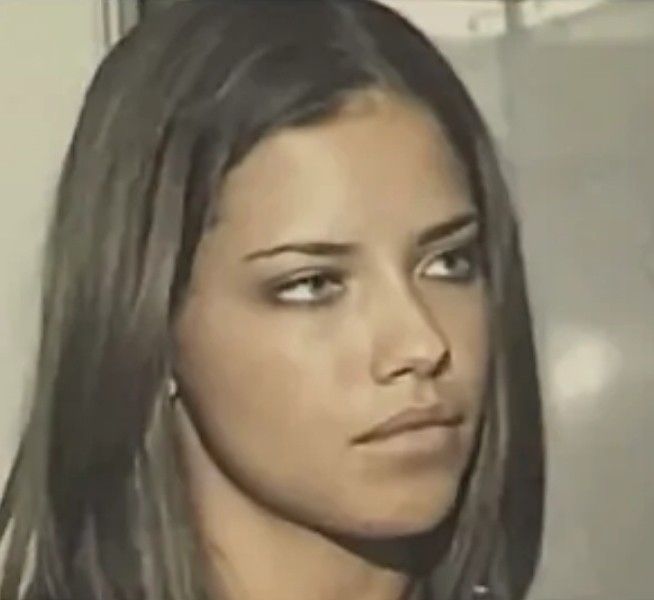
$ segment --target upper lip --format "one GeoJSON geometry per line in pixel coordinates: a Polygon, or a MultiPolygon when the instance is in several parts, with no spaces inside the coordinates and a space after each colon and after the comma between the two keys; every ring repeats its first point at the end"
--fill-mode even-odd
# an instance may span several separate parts
{"type": "Polygon", "coordinates": [[[462,414],[451,410],[439,403],[423,407],[410,407],[403,410],[382,421],[373,427],[353,439],[353,443],[358,444],[384,439],[403,432],[432,426],[453,427],[461,424],[463,420],[462,414]]]}

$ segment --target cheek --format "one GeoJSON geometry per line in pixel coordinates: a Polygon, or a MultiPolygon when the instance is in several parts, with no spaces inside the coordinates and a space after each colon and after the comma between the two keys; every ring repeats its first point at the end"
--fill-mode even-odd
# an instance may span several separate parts
{"type": "Polygon", "coordinates": [[[226,468],[239,469],[239,477],[289,486],[296,480],[306,480],[307,474],[320,468],[337,472],[338,451],[347,444],[347,416],[342,410],[344,389],[339,381],[332,352],[334,347],[327,335],[296,320],[294,327],[282,313],[263,317],[244,306],[214,306],[197,304],[190,307],[178,330],[177,342],[180,373],[187,387],[191,409],[197,416],[196,423],[217,460],[226,468]]]}
{"type": "Polygon", "coordinates": [[[350,367],[356,356],[362,356],[355,337],[344,328],[319,322],[315,315],[288,317],[281,313],[260,318],[236,308],[223,311],[220,320],[215,316],[219,311],[195,306],[179,329],[178,340],[180,375],[188,387],[191,413],[215,464],[253,498],[258,498],[276,511],[312,526],[316,524],[329,528],[351,529],[364,518],[377,494],[369,495],[367,487],[361,484],[349,445],[357,405],[361,405],[361,388],[353,390],[353,381],[359,378],[359,370],[350,367]],[[255,332],[255,336],[245,335],[246,331],[255,332]]]}
{"type": "Polygon", "coordinates": [[[291,416],[297,417],[304,409],[297,401],[304,384],[300,377],[307,371],[297,361],[302,349],[299,340],[291,339],[272,323],[262,323],[237,312],[198,310],[194,319],[188,321],[179,345],[179,362],[189,391],[190,399],[221,432],[228,436],[232,432],[247,429],[265,441],[280,427],[289,425],[288,421],[291,416]]]}
{"type": "Polygon", "coordinates": [[[487,317],[483,307],[475,305],[469,308],[461,319],[457,321],[457,337],[460,354],[461,353],[466,370],[476,383],[484,376],[490,353],[490,334],[487,317]]]}
{"type": "Polygon", "coordinates": [[[474,289],[468,293],[453,296],[440,303],[442,313],[440,319],[444,325],[452,353],[454,377],[466,391],[466,397],[470,398],[472,402],[480,402],[486,386],[491,352],[490,325],[487,303],[482,289],[474,289]]]}

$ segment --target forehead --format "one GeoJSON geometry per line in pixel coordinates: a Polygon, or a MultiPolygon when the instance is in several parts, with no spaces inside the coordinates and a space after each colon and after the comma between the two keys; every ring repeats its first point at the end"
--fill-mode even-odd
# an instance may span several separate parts
{"type": "Polygon", "coordinates": [[[318,124],[282,130],[261,141],[228,176],[220,198],[221,231],[248,243],[276,241],[289,236],[321,235],[335,238],[350,237],[365,238],[364,233],[393,237],[425,224],[447,219],[471,208],[469,191],[462,167],[439,124],[427,111],[411,101],[377,91],[358,94],[335,116],[318,124]]]}

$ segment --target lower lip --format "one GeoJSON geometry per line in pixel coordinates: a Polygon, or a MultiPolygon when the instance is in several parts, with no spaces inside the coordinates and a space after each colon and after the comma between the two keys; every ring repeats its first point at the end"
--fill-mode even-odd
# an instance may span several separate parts
{"type": "Polygon", "coordinates": [[[369,441],[360,445],[361,448],[365,448],[371,451],[405,454],[422,454],[439,456],[445,454],[455,453],[460,446],[461,438],[460,426],[430,426],[417,429],[404,431],[384,438],[369,441]]]}

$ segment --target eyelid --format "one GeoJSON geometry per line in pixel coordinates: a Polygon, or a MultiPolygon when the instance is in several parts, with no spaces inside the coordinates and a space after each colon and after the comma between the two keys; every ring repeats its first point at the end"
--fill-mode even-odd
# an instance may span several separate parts
{"type": "Polygon", "coordinates": [[[339,278],[343,279],[346,275],[343,270],[332,267],[305,267],[289,272],[274,278],[269,283],[269,287],[276,289],[293,286],[296,282],[316,276],[323,276],[327,278],[339,278]]]}
{"type": "Polygon", "coordinates": [[[329,281],[333,284],[342,285],[348,275],[342,270],[331,267],[305,267],[275,278],[266,285],[268,295],[275,303],[283,305],[309,306],[327,303],[333,299],[334,294],[329,294],[326,299],[317,297],[317,299],[304,301],[284,300],[279,295],[301,283],[314,277],[321,277],[329,281]]]}
{"type": "MultiPolygon", "coordinates": [[[[423,270],[433,261],[438,258],[449,254],[453,254],[464,257],[469,259],[471,263],[472,276],[474,277],[480,264],[478,253],[480,242],[477,235],[471,239],[463,241],[453,242],[446,246],[435,249],[431,252],[425,252],[423,257],[418,263],[416,270],[418,275],[421,275],[423,270]]],[[[456,275],[450,279],[457,280],[456,275]]],[[[459,278],[463,280],[466,278],[459,278]]]]}

